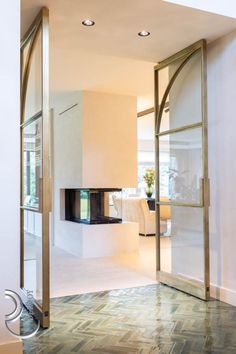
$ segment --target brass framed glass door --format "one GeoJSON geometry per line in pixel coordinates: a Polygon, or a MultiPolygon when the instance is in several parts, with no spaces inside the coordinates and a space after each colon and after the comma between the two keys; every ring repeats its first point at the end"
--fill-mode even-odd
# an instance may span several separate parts
{"type": "Polygon", "coordinates": [[[155,108],[156,158],[156,213],[157,235],[157,277],[160,282],[176,288],[205,300],[209,298],[209,226],[208,219],[209,197],[208,160],[207,144],[206,69],[206,40],[201,40],[191,46],[161,62],[155,68],[155,108]]]}
{"type": "Polygon", "coordinates": [[[20,127],[21,131],[21,285],[23,301],[28,308],[33,312],[34,316],[40,320],[41,326],[45,328],[49,326],[49,216],[51,200],[50,191],[50,173],[49,150],[50,139],[49,114],[49,16],[47,7],[42,9],[22,40],[21,45],[21,123],[20,127]]]}

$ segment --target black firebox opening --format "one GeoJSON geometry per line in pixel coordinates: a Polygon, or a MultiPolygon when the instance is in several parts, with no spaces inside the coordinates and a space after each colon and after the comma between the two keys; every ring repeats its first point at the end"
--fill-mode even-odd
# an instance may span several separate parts
{"type": "Polygon", "coordinates": [[[120,200],[122,199],[121,196],[122,189],[116,188],[80,188],[78,189],[65,189],[65,219],[71,221],[80,223],[91,224],[121,223],[122,219],[118,217],[115,209],[113,205],[113,200],[112,195],[120,196],[120,200]]]}

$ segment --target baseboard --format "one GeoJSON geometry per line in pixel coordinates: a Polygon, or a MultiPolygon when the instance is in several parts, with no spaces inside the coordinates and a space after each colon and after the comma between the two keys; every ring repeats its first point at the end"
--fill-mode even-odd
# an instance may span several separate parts
{"type": "MultiPolygon", "coordinates": [[[[236,290],[232,290],[227,288],[218,286],[215,284],[211,283],[210,286],[210,297],[221,301],[231,305],[234,306],[236,306],[236,290]]],[[[182,273],[180,275],[186,278],[190,278],[189,277],[182,273]]],[[[199,281],[198,279],[193,277],[192,279],[198,281],[199,281]]]]}
{"type": "Polygon", "coordinates": [[[18,340],[19,341],[5,343],[1,344],[0,342],[0,353],[3,354],[22,354],[23,352],[23,348],[22,341],[18,340]]]}
{"type": "Polygon", "coordinates": [[[211,297],[215,298],[221,301],[231,305],[236,306],[236,292],[235,290],[227,289],[229,288],[220,287],[214,284],[211,284],[210,289],[210,293],[211,297]]]}

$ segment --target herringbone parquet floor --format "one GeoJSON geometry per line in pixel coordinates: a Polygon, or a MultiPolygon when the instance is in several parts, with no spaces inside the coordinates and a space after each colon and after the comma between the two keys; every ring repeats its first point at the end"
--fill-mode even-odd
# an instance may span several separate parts
{"type": "Polygon", "coordinates": [[[144,287],[108,291],[82,295],[58,298],[51,300],[51,327],[47,330],[42,330],[34,337],[24,342],[24,354],[68,354],[72,353],[119,354],[138,353],[142,354],[155,353],[167,354],[230,353],[236,353],[236,308],[218,301],[210,301],[206,303],[202,301],[170,288],[162,285],[152,285],[144,287]]]}

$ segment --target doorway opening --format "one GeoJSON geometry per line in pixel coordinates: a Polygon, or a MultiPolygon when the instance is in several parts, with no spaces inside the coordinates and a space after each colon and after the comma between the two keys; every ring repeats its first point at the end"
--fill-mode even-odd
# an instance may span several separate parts
{"type": "MultiPolygon", "coordinates": [[[[184,175],[179,176],[181,165],[178,161],[176,151],[171,151],[164,138],[157,157],[155,140],[160,132],[155,129],[157,114],[161,109],[164,116],[173,110],[172,100],[180,100],[179,93],[194,72],[191,67],[185,74],[184,80],[174,97],[168,92],[164,103],[157,104],[157,85],[154,89],[153,71],[156,63],[151,60],[144,60],[141,55],[118,54],[113,47],[113,55],[106,49],[102,53],[98,47],[92,50],[89,41],[99,40],[93,31],[96,26],[85,26],[81,21],[78,33],[87,40],[75,43],[74,28],[70,28],[71,37],[66,36],[66,40],[62,42],[56,25],[52,22],[50,41],[51,61],[49,74],[45,69],[44,83],[50,81],[50,126],[41,121],[41,114],[29,115],[29,123],[22,122],[23,140],[22,179],[23,183],[22,206],[22,274],[22,286],[29,290],[33,287],[36,306],[45,317],[49,316],[49,274],[50,278],[50,297],[58,297],[107,290],[156,284],[156,270],[160,271],[160,249],[163,262],[169,267],[172,262],[172,248],[173,226],[169,221],[173,217],[170,180],[174,176],[188,182],[187,189],[199,176],[199,166],[194,170],[187,166],[184,175]],[[96,215],[101,222],[91,222],[95,197],[90,195],[103,191],[99,198],[99,207],[104,215],[96,215]],[[68,190],[78,191],[79,199],[71,196],[68,204],[68,190]],[[49,271],[49,235],[50,233],[51,262],[49,271]],[[174,172],[169,163],[176,158],[174,172]],[[111,219],[119,222],[103,222],[111,219]],[[34,272],[28,267],[33,264],[34,272]],[[50,195],[53,201],[50,209],[50,195]],[[30,276],[26,285],[26,275],[30,276]],[[46,164],[40,169],[42,162],[46,164]],[[52,182],[49,190],[50,177],[52,182]]],[[[36,87],[41,81],[45,63],[42,52],[38,51],[39,65],[35,53],[31,86],[27,90],[34,93],[25,106],[33,107],[40,96],[45,103],[44,89],[36,87]]],[[[174,147],[178,146],[178,151],[199,150],[199,140],[191,146],[191,136],[186,142],[182,138],[174,140],[174,147]]],[[[162,89],[175,71],[164,70],[163,77],[158,73],[162,89]]],[[[136,46],[142,46],[140,52],[145,53],[145,39],[137,35],[136,46]]],[[[48,46],[48,34],[40,39],[40,43],[48,46]]],[[[185,220],[182,214],[180,223],[185,220]]],[[[69,27],[68,18],[65,27],[69,27]]],[[[168,284],[168,280],[160,280],[168,284]]],[[[43,324],[46,328],[49,322],[43,324]]]]}

